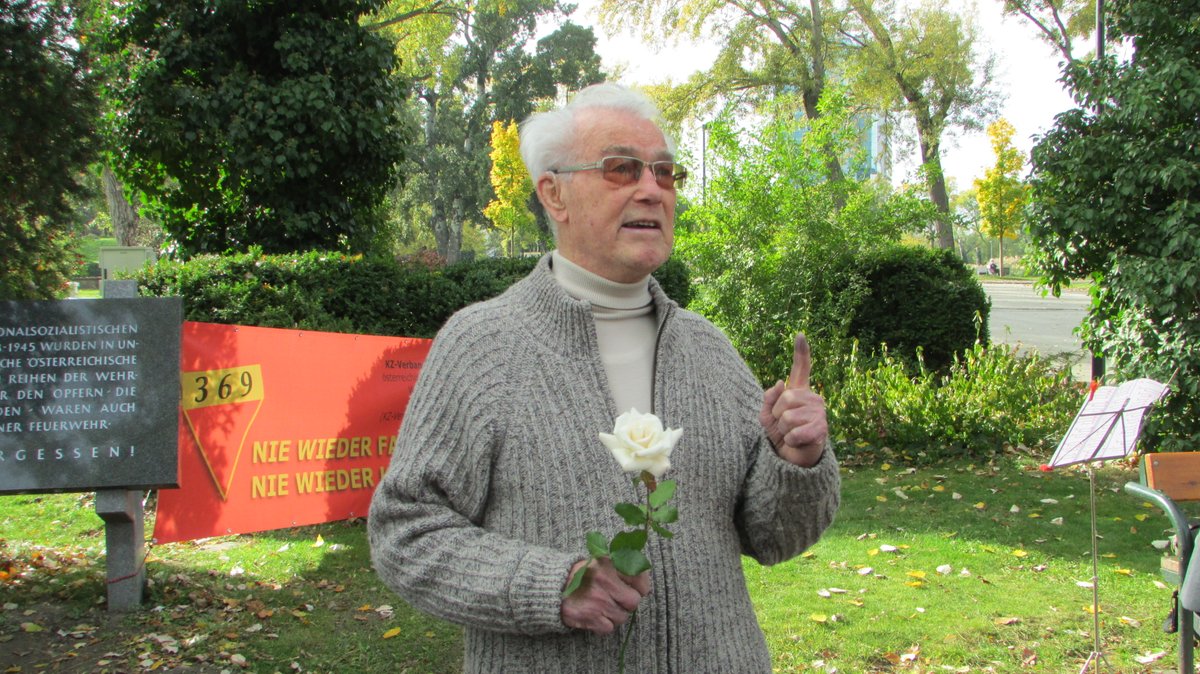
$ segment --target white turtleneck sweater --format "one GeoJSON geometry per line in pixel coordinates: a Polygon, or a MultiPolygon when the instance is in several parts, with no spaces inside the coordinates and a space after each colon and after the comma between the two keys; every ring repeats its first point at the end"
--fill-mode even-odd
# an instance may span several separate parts
{"type": "Polygon", "coordinates": [[[551,263],[555,280],[571,297],[591,303],[600,354],[608,380],[609,388],[617,409],[622,412],[635,408],[640,412],[653,412],[652,385],[657,335],[657,323],[647,278],[634,283],[619,283],[606,279],[583,268],[554,251],[551,263]]]}

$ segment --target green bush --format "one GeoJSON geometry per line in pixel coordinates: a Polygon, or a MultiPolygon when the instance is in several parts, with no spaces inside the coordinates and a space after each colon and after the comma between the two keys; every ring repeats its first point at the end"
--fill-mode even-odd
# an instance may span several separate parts
{"type": "Polygon", "coordinates": [[[932,460],[963,456],[986,456],[1010,447],[1049,448],[1066,432],[1082,399],[1082,386],[1072,380],[1070,371],[1038,356],[1018,354],[1014,347],[977,343],[954,359],[945,375],[921,367],[915,376],[910,364],[884,349],[875,357],[867,356],[855,349],[835,359],[831,369],[838,372],[834,383],[822,389],[827,401],[830,424],[846,456],[884,446],[904,453],[911,458],[932,460]]]}
{"type": "MultiPolygon", "coordinates": [[[[461,307],[498,295],[532,270],[538,258],[486,259],[438,268],[423,260],[396,261],[391,259],[322,252],[287,255],[264,255],[256,248],[247,253],[227,256],[203,255],[183,262],[165,260],[134,274],[143,295],[183,297],[186,320],[267,327],[294,328],[320,331],[432,338],[448,318],[461,307]]],[[[687,268],[673,259],[662,268],[664,290],[672,297],[688,298],[687,268]]]]}
{"type": "Polygon", "coordinates": [[[165,260],[134,275],[143,295],[173,295],[183,297],[186,320],[232,324],[366,334],[431,337],[454,310],[461,305],[460,294],[454,284],[439,272],[417,264],[401,265],[388,258],[368,258],[337,253],[315,252],[293,255],[264,255],[256,249],[247,253],[227,256],[201,255],[184,262],[165,260]]]}
{"type": "Polygon", "coordinates": [[[920,352],[925,366],[937,371],[946,371],[958,355],[971,348],[976,341],[988,342],[988,318],[990,302],[975,275],[966,268],[952,251],[909,246],[898,246],[874,251],[847,260],[849,276],[858,277],[867,291],[859,295],[850,316],[847,335],[872,353],[885,344],[891,354],[915,364],[920,352]]]}

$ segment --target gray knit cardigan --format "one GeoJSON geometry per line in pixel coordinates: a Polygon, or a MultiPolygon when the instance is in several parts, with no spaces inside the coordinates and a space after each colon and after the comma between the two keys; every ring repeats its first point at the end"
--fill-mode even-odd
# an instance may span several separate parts
{"type": "MultiPolygon", "coordinates": [[[[384,582],[417,609],[465,627],[465,673],[615,673],[621,633],[599,636],[565,627],[560,618],[561,592],[572,564],[586,557],[585,534],[595,529],[610,537],[625,526],[612,507],[619,501],[638,502],[639,494],[596,435],[610,430],[617,415],[599,353],[590,305],[567,296],[554,279],[546,256],[531,274],[497,298],[458,311],[437,336],[407,409],[393,459],[374,496],[368,516],[373,565],[384,582]]],[[[831,449],[814,468],[799,468],[776,457],[757,420],[763,392],[726,337],[706,320],[679,307],[650,282],[660,326],[653,396],[655,412],[669,427],[684,429],[666,477],[677,481],[675,538],[666,541],[653,535],[646,551],[652,563],[652,593],[641,602],[627,658],[627,672],[681,674],[771,672],[770,658],[745,585],[741,555],[772,565],[791,558],[815,543],[834,517],[840,498],[838,465],[831,449]]]]}

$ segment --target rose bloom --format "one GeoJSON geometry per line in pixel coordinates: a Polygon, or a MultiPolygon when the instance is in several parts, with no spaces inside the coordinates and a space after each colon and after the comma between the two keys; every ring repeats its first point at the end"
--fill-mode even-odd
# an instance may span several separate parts
{"type": "Polygon", "coordinates": [[[682,434],[682,429],[664,429],[662,422],[656,415],[639,413],[635,408],[617,417],[612,434],[600,433],[599,437],[625,472],[639,474],[644,471],[653,475],[657,480],[670,468],[669,457],[674,446],[682,434]]]}

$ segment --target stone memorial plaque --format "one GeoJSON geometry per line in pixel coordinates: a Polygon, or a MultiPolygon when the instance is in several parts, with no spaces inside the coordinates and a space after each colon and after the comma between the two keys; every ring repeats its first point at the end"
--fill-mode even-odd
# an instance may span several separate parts
{"type": "Polygon", "coordinates": [[[0,493],[71,491],[172,487],[178,484],[177,436],[180,392],[182,303],[181,298],[133,298],[125,299],[0,302],[0,493]]]}

